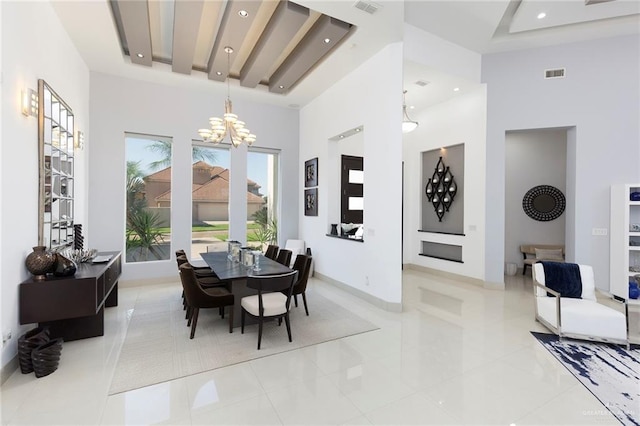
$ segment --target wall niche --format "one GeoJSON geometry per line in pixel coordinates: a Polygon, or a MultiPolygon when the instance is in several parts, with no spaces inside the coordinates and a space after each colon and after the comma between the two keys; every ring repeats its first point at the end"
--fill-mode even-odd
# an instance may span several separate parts
{"type": "Polygon", "coordinates": [[[421,214],[422,224],[420,231],[449,234],[464,235],[464,143],[444,148],[422,152],[421,214]],[[448,190],[453,185],[452,192],[448,190]]]}

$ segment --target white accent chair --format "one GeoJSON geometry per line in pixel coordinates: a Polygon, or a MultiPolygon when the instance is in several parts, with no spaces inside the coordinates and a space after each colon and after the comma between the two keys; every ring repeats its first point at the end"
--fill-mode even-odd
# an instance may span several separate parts
{"type": "Polygon", "coordinates": [[[536,320],[558,335],[560,339],[564,337],[613,343],[622,344],[629,348],[628,329],[628,308],[624,302],[624,313],[597,302],[595,292],[595,281],[592,267],[587,265],[579,265],[582,285],[581,299],[561,297],[559,293],[545,286],[545,273],[542,263],[536,263],[532,265],[535,302],[535,314],[536,320]],[[554,296],[550,298],[547,293],[554,296]]]}
{"type": "Polygon", "coordinates": [[[305,240],[290,239],[286,241],[284,249],[292,251],[292,254],[290,264],[286,266],[292,267],[298,254],[305,254],[306,249],[305,240]]]}

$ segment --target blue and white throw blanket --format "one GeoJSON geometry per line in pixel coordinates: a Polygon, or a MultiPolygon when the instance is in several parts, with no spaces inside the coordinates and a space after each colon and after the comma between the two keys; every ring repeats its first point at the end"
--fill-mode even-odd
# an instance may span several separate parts
{"type": "Polygon", "coordinates": [[[545,286],[560,293],[561,297],[574,298],[581,298],[582,292],[582,285],[579,265],[572,263],[541,261],[544,270],[545,278],[545,286]]]}

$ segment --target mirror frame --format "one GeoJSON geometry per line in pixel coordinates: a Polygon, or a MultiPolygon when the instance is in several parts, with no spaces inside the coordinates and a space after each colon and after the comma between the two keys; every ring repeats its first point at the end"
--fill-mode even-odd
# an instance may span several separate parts
{"type": "Polygon", "coordinates": [[[39,205],[38,244],[56,250],[73,245],[74,231],[74,151],[75,123],[73,111],[51,87],[44,80],[38,79],[38,145],[39,167],[39,205]],[[53,216],[56,208],[58,209],[58,217],[55,221],[53,216]],[[55,229],[58,234],[57,238],[52,237],[55,229]],[[53,192],[56,187],[59,187],[57,192],[53,192]]]}

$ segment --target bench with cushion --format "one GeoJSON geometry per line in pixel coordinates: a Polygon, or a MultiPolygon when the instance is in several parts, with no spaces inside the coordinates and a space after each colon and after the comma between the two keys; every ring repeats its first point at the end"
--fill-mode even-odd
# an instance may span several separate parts
{"type": "Polygon", "coordinates": [[[559,262],[565,262],[565,250],[564,245],[554,245],[532,244],[527,245],[521,245],[520,250],[523,255],[524,260],[523,273],[521,274],[525,275],[526,269],[538,261],[545,260],[559,262]]]}

